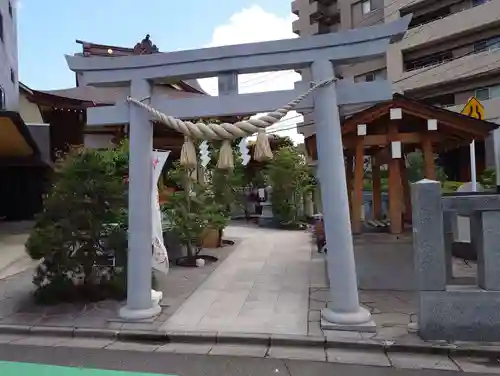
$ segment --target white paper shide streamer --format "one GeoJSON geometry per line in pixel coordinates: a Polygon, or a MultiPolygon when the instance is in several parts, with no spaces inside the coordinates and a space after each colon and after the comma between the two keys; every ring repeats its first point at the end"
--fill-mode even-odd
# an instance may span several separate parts
{"type": "Polygon", "coordinates": [[[152,200],[152,239],[153,251],[152,264],[153,268],[163,273],[167,274],[169,269],[168,253],[163,241],[162,217],[159,200],[158,181],[165,163],[171,151],[153,151],[152,160],[153,169],[152,200]]]}

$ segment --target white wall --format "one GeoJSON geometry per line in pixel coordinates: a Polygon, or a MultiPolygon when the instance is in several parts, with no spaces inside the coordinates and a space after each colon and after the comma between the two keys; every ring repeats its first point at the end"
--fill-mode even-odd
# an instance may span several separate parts
{"type": "Polygon", "coordinates": [[[0,84],[5,96],[5,107],[9,110],[17,111],[19,98],[18,71],[17,23],[16,14],[16,8],[17,0],[0,0],[0,12],[3,23],[3,42],[0,38],[0,84]],[[11,4],[12,10],[12,17],[9,12],[9,4],[11,4]],[[11,68],[14,74],[14,80],[11,79],[11,68]]]}
{"type": "Polygon", "coordinates": [[[85,134],[84,137],[84,146],[88,148],[93,148],[97,149],[102,148],[107,148],[113,145],[112,141],[114,137],[113,135],[107,134],[85,134]]]}

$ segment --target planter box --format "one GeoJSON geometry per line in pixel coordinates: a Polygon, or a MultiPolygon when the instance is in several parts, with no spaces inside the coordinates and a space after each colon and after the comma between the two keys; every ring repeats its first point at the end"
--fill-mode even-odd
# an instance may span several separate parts
{"type": "Polygon", "coordinates": [[[220,237],[219,230],[210,228],[208,228],[203,231],[202,235],[202,239],[201,243],[203,248],[215,248],[219,247],[220,243],[220,237]]]}
{"type": "Polygon", "coordinates": [[[172,232],[167,230],[163,232],[163,237],[164,243],[167,249],[169,261],[174,261],[181,257],[185,256],[184,248],[181,244],[177,236],[172,232]]]}

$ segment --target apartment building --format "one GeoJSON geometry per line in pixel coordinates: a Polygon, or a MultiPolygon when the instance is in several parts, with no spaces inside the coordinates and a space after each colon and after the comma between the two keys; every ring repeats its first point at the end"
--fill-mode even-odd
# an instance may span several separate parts
{"type": "Polygon", "coordinates": [[[14,0],[0,0],[0,109],[17,110],[19,101],[18,66],[17,28],[16,15],[16,9],[14,5],[14,0]]]}
{"type": "MultiPolygon", "coordinates": [[[[339,68],[338,72],[343,78],[352,79],[357,82],[387,79],[392,81],[394,91],[425,101],[430,104],[447,107],[455,111],[460,111],[469,98],[474,95],[485,105],[487,120],[500,123],[500,0],[294,0],[291,5],[291,9],[299,18],[293,22],[293,31],[301,36],[327,33],[392,21],[411,13],[413,17],[405,38],[399,43],[391,46],[386,58],[372,60],[363,63],[339,68]]],[[[298,129],[306,137],[314,133],[309,115],[305,115],[303,126],[298,129]]],[[[492,140],[488,140],[486,157],[488,166],[494,164],[492,140]]],[[[308,79],[306,71],[304,79],[308,79]]]]}

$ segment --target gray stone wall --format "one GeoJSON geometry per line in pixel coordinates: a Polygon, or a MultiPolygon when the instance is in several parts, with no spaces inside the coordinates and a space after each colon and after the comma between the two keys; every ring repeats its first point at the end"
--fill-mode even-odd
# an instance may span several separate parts
{"type": "Polygon", "coordinates": [[[418,324],[420,337],[429,340],[455,340],[500,341],[500,195],[480,194],[459,195],[442,197],[440,183],[426,180],[412,184],[414,266],[416,283],[418,291],[418,324]],[[452,278],[451,259],[451,250],[453,238],[452,221],[457,214],[471,217],[471,242],[477,255],[477,285],[454,286],[449,284],[452,278]]]}

